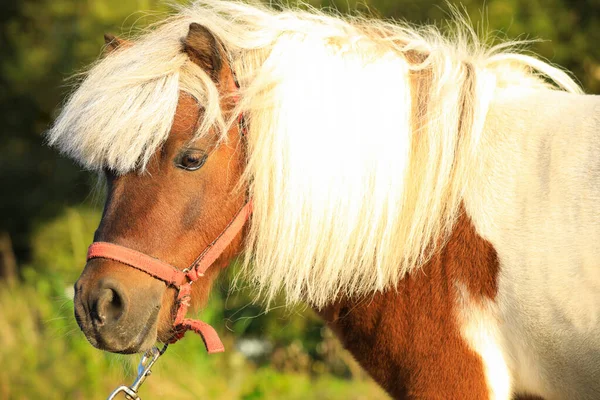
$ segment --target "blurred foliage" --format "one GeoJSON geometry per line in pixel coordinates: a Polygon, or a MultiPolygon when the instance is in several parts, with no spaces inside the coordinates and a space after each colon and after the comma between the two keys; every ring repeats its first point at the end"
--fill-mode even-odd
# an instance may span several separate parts
{"type": "MultiPolygon", "coordinates": [[[[83,266],[86,248],[99,221],[99,203],[90,196],[96,179],[43,145],[42,133],[48,127],[69,89],[68,77],[79,71],[100,55],[105,31],[127,36],[130,32],[160,19],[168,9],[161,0],[6,0],[0,3],[0,150],[0,237],[9,237],[18,262],[20,281],[18,285],[0,284],[0,398],[103,398],[122,378],[123,365],[131,380],[136,359],[100,353],[86,342],[74,321],[69,289],[83,266]]],[[[242,399],[274,398],[375,399],[386,397],[364,374],[312,312],[301,307],[294,309],[275,308],[265,315],[261,307],[250,302],[251,294],[246,290],[232,290],[227,275],[220,280],[203,317],[223,333],[227,347],[231,349],[243,338],[268,339],[272,346],[267,354],[250,360],[237,351],[231,351],[222,356],[207,357],[199,340],[191,338],[171,349],[143,390],[143,397],[242,399]]],[[[530,45],[530,51],[573,72],[589,94],[600,92],[600,0],[461,0],[459,7],[467,12],[477,30],[502,39],[542,39],[530,45]]],[[[318,7],[329,7],[340,12],[442,25],[450,14],[444,0],[310,0],[305,3],[318,7]]]]}

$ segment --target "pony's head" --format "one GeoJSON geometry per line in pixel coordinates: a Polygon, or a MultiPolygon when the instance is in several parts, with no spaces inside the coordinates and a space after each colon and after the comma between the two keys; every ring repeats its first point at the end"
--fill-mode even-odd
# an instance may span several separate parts
{"type": "MultiPolygon", "coordinates": [[[[180,92],[172,124],[167,138],[151,155],[141,172],[138,168],[122,174],[106,166],[104,170],[108,188],[108,194],[101,222],[95,234],[95,241],[108,242],[136,250],[183,269],[189,265],[224,229],[245,200],[245,193],[237,187],[244,164],[244,148],[239,127],[234,124],[225,136],[209,128],[208,133],[198,138],[197,130],[202,121],[206,105],[188,93],[180,92]]],[[[157,340],[167,341],[173,336],[176,290],[146,273],[106,258],[95,258],[89,260],[75,287],[75,313],[78,323],[90,342],[98,348],[115,352],[129,353],[147,349],[157,340]]],[[[208,75],[219,91],[220,107],[225,115],[235,107],[236,84],[223,48],[208,30],[197,24],[192,24],[186,37],[181,38],[181,52],[208,75]]],[[[239,247],[241,238],[238,236],[223,254],[193,286],[192,301],[196,306],[206,301],[213,280],[239,247]]],[[[127,47],[128,44],[109,37],[108,47],[127,47]]]]}

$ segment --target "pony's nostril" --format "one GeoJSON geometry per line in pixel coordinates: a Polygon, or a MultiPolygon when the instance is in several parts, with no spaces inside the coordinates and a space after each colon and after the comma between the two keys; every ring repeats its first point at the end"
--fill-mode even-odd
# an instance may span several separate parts
{"type": "Polygon", "coordinates": [[[110,288],[100,289],[96,302],[92,305],[91,316],[97,326],[101,326],[107,323],[109,324],[118,321],[122,315],[124,310],[123,297],[114,289],[110,288]]]}

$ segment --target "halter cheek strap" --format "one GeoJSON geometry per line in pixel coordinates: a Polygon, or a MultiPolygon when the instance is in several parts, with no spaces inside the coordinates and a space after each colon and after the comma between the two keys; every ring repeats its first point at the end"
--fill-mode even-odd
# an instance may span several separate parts
{"type": "Polygon", "coordinates": [[[220,234],[213,240],[191,264],[188,268],[181,270],[166,262],[129,248],[108,242],[94,242],[88,249],[87,260],[98,258],[114,260],[144,272],[168,285],[177,289],[177,310],[173,326],[175,334],[169,343],[174,343],[183,337],[188,330],[194,331],[201,336],[209,354],[225,351],[224,347],[216,331],[209,325],[201,321],[185,318],[191,299],[191,286],[193,282],[201,278],[209,267],[214,263],[240,232],[249,218],[252,211],[252,204],[251,199],[238,211],[236,215],[220,234]]]}

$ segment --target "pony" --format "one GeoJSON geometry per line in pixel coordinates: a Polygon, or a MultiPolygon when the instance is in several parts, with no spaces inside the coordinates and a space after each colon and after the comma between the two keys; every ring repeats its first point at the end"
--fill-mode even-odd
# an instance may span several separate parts
{"type": "Polygon", "coordinates": [[[514,49],[517,42],[487,47],[460,18],[454,35],[441,34],[437,29],[357,17],[343,17],[312,10],[280,9],[235,1],[201,0],[178,9],[173,15],[130,41],[107,36],[107,53],[82,76],[47,135],[49,143],[85,167],[105,175],[109,193],[94,241],[115,251],[91,246],[85,268],[75,286],[75,316],[91,345],[111,352],[130,353],[147,350],[155,341],[170,342],[188,328],[203,333],[214,351],[222,350],[210,329],[181,320],[187,306],[203,305],[216,277],[234,256],[241,256],[243,271],[267,305],[281,292],[289,303],[304,302],[316,310],[365,370],[395,399],[499,399],[533,395],[546,399],[597,399],[600,393],[600,99],[585,94],[569,75],[558,68],[514,49]],[[172,277],[156,272],[164,266],[172,277]],[[208,250],[210,263],[201,260],[208,250]]]}

